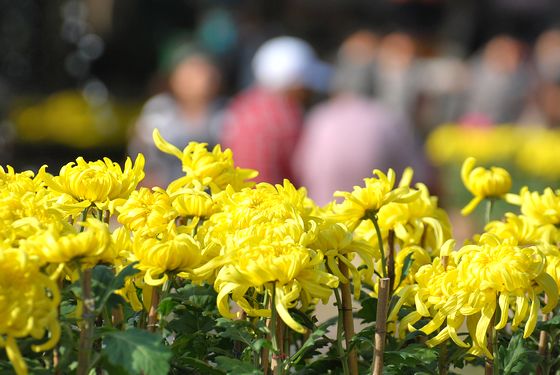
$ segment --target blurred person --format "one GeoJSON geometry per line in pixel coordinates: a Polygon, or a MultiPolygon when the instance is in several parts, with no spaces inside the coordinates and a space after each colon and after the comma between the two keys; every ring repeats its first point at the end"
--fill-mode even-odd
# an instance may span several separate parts
{"type": "Polygon", "coordinates": [[[340,48],[332,86],[332,98],[314,107],[307,120],[299,143],[293,156],[292,163],[298,181],[308,189],[309,196],[320,206],[332,201],[335,190],[351,191],[354,185],[361,185],[364,178],[371,176],[373,169],[380,169],[386,173],[388,168],[393,168],[400,175],[406,166],[411,166],[415,169],[416,177],[421,180],[426,177],[426,168],[410,127],[403,116],[379,100],[374,100],[364,94],[373,90],[364,86],[365,81],[372,85],[368,69],[363,69],[364,65],[373,63],[377,50],[376,39],[373,34],[368,38],[364,38],[365,31],[359,31],[348,38],[340,48]],[[357,39],[360,43],[360,49],[348,48],[356,44],[357,39]],[[361,74],[363,79],[358,79],[361,74]]]}
{"type": "Polygon", "coordinates": [[[535,44],[533,56],[534,63],[537,75],[542,80],[552,82],[556,80],[560,75],[560,29],[551,29],[542,33],[538,38],[535,44]]]}
{"type": "Polygon", "coordinates": [[[416,85],[417,73],[415,69],[416,53],[416,48],[413,39],[405,33],[396,32],[386,35],[381,39],[377,56],[376,79],[376,95],[378,99],[390,107],[394,110],[411,117],[416,99],[416,85]]]}
{"type": "Polygon", "coordinates": [[[173,180],[182,175],[181,164],[179,160],[172,156],[163,153],[156,148],[152,139],[153,130],[157,128],[166,140],[182,149],[191,141],[205,142],[211,148],[218,143],[218,139],[222,124],[224,103],[218,96],[220,85],[220,72],[210,56],[194,45],[183,45],[172,52],[169,63],[168,90],[149,99],[145,105],[137,122],[129,146],[129,154],[141,152],[146,156],[146,177],[144,184],[151,186],[165,186],[173,180]]]}
{"type": "Polygon", "coordinates": [[[329,69],[327,65],[318,60],[311,46],[303,40],[296,38],[284,36],[268,40],[257,51],[252,61],[255,83],[232,99],[226,114],[221,141],[222,146],[232,149],[235,162],[239,167],[256,169],[260,172],[255,182],[282,183],[284,178],[293,179],[290,161],[301,131],[304,106],[313,91],[320,91],[326,88],[329,69]]]}
{"type": "Polygon", "coordinates": [[[493,38],[486,44],[481,54],[472,61],[469,76],[470,86],[467,91],[465,111],[460,121],[461,123],[477,125],[487,125],[512,122],[518,118],[522,109],[527,96],[529,80],[529,76],[524,59],[523,46],[518,40],[506,35],[501,35],[493,38]]]}
{"type": "Polygon", "coordinates": [[[535,76],[535,82],[533,86],[530,95],[517,123],[526,126],[551,127],[560,127],[560,29],[550,29],[545,31],[537,38],[533,52],[533,64],[535,76]]]}

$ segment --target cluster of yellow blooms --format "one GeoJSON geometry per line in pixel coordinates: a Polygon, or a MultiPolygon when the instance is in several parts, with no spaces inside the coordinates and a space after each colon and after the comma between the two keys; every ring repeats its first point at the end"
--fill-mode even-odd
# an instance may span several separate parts
{"type": "Polygon", "coordinates": [[[160,150],[181,159],[184,175],[165,187],[137,187],[144,176],[142,154],[133,162],[128,158],[123,168],[108,159],[92,162],[79,158],[51,176],[43,166],[37,174],[0,168],[0,314],[0,341],[18,374],[28,373],[15,339],[29,336],[46,342],[32,348],[40,352],[52,348],[59,340],[58,306],[60,298],[57,284],[65,279],[76,281],[82,271],[100,263],[112,265],[116,271],[134,262],[140,273],[129,278],[121,293],[135,310],[149,309],[152,290],[182,279],[214,285],[219,313],[232,318],[242,310],[247,316],[270,318],[275,314],[293,330],[302,333],[306,330],[290,313],[290,308],[309,312],[320,300],[327,301],[333,289],[353,281],[355,299],[359,296],[362,282],[375,286],[377,277],[392,277],[392,292],[399,300],[388,318],[398,335],[417,328],[432,336],[427,343],[435,346],[449,339],[476,355],[493,356],[487,348],[487,330],[505,328],[512,314],[511,328],[515,329],[524,322],[524,337],[529,336],[535,328],[539,313],[548,313],[557,305],[560,282],[560,251],[557,245],[560,235],[560,192],[547,189],[541,194],[524,188],[517,194],[510,194],[511,178],[505,169],[475,167],[476,159],[466,159],[460,176],[474,198],[462,212],[468,214],[484,200],[502,199],[520,207],[521,214],[508,213],[503,221],[490,221],[484,231],[455,252],[448,216],[423,183],[412,185],[412,170],[407,169],[398,183],[393,169],[386,173],[376,170],[351,192],[335,192],[334,197],[341,198],[324,207],[317,207],[302,188],[297,189],[287,180],[277,185],[249,182],[258,172],[235,167],[231,150],[207,149],[205,144],[190,143],[182,151],[165,141],[156,129],[153,139],[160,150]],[[457,334],[465,321],[473,344],[469,344],[457,334]],[[404,305],[415,310],[397,322],[397,313],[404,305]],[[547,304],[541,308],[540,296],[547,295],[547,304]]]}
{"type": "Polygon", "coordinates": [[[560,165],[557,161],[556,151],[560,146],[560,130],[535,126],[498,125],[490,127],[481,127],[463,126],[456,124],[446,124],[438,127],[429,135],[426,144],[426,151],[431,161],[438,166],[452,164],[460,165],[467,157],[474,157],[484,164],[512,162],[516,168],[528,175],[552,181],[560,179],[560,165]]]}

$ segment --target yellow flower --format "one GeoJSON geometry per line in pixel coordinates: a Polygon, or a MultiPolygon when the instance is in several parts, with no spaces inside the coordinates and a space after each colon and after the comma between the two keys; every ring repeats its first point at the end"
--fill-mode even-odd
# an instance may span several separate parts
{"type": "Polygon", "coordinates": [[[356,228],[361,220],[368,218],[371,215],[376,215],[383,206],[391,202],[404,203],[413,201],[421,193],[406,186],[401,186],[394,188],[396,176],[394,170],[390,169],[386,175],[378,170],[372,171],[375,177],[363,179],[365,184],[363,187],[355,186],[352,192],[348,192],[338,191],[334,193],[334,197],[344,197],[344,202],[334,205],[333,209],[337,215],[336,218],[344,222],[351,231],[356,228]]]}
{"type": "Polygon", "coordinates": [[[439,249],[451,236],[451,224],[445,211],[437,206],[437,197],[431,196],[426,186],[422,184],[415,185],[420,193],[415,200],[405,203],[400,203],[392,202],[382,207],[379,211],[378,216],[379,224],[384,232],[386,238],[388,230],[393,230],[397,239],[401,241],[404,246],[417,245],[434,250],[439,249]]]}
{"type": "Polygon", "coordinates": [[[178,216],[178,212],[172,207],[171,199],[165,190],[156,187],[152,189],[141,188],[132,192],[127,200],[121,205],[116,208],[119,213],[117,218],[120,223],[133,232],[141,232],[145,236],[153,236],[165,231],[170,223],[178,216]]]}
{"type": "Polygon", "coordinates": [[[133,166],[131,159],[127,157],[124,170],[116,163],[107,158],[93,162],[86,162],[81,156],[74,162],[69,163],[62,167],[58,176],[52,176],[45,174],[46,182],[49,188],[58,193],[66,196],[81,207],[87,207],[93,204],[102,210],[112,209],[111,202],[121,198],[126,199],[144,177],[144,156],[139,153],[133,166]]]}
{"type": "Polygon", "coordinates": [[[83,225],[85,231],[79,232],[72,230],[73,232],[56,230],[56,228],[51,228],[36,236],[31,238],[24,244],[26,251],[37,256],[44,262],[61,265],[60,271],[63,265],[71,266],[72,262],[76,261],[85,266],[91,267],[100,262],[112,263],[119,254],[113,245],[112,239],[107,224],[96,219],[90,218],[83,225]]]}
{"type": "Polygon", "coordinates": [[[217,206],[212,197],[212,196],[202,190],[190,188],[181,188],[170,195],[173,207],[181,217],[199,217],[208,218],[217,210],[217,206]]]}
{"type": "Polygon", "coordinates": [[[539,225],[553,224],[555,225],[560,224],[560,195],[558,191],[555,191],[550,188],[546,188],[542,194],[529,191],[527,187],[523,187],[518,195],[510,194],[507,195],[506,199],[509,203],[521,206],[521,212],[529,218],[534,224],[539,225]]]}
{"type": "Polygon", "coordinates": [[[525,320],[524,337],[528,337],[535,328],[540,308],[539,294],[544,291],[549,299],[547,305],[542,308],[543,313],[549,313],[558,302],[558,291],[556,283],[546,271],[546,260],[544,254],[535,247],[518,247],[514,239],[501,240],[494,234],[484,232],[477,244],[467,245],[454,254],[454,265],[445,270],[441,267],[434,269],[432,265],[421,267],[416,276],[418,283],[415,299],[416,312],[405,318],[408,324],[413,324],[423,316],[432,318],[430,322],[420,329],[427,334],[431,334],[446,322],[446,326],[426,344],[437,345],[450,337],[458,346],[469,346],[457,336],[456,331],[466,319],[469,332],[473,342],[470,352],[476,355],[483,354],[489,358],[493,358],[487,347],[487,330],[499,308],[500,314],[496,316],[495,330],[503,329],[508,322],[510,309],[514,311],[511,327],[515,329],[525,320]]]}
{"type": "Polygon", "coordinates": [[[497,235],[500,239],[505,240],[511,238],[515,239],[520,245],[535,245],[543,243],[548,243],[552,242],[552,238],[556,235],[557,229],[551,225],[538,225],[526,216],[522,215],[516,215],[510,212],[505,214],[505,221],[493,221],[487,224],[485,230],[490,233],[497,235]]]}
{"type": "Polygon", "coordinates": [[[461,177],[465,186],[475,197],[460,211],[464,215],[469,215],[484,198],[499,198],[505,195],[510,189],[512,184],[510,175],[505,169],[497,167],[492,167],[489,170],[481,167],[474,167],[476,163],[476,158],[469,157],[464,161],[461,171],[461,177]]]}
{"type": "Polygon", "coordinates": [[[193,276],[192,272],[194,268],[200,265],[202,258],[199,244],[190,235],[182,233],[177,234],[173,233],[168,233],[163,239],[147,238],[136,236],[133,241],[133,253],[140,263],[135,267],[145,272],[144,279],[145,283],[152,286],[158,286],[164,284],[168,279],[168,272],[176,273],[181,277],[191,279],[193,276]]]}
{"type": "Polygon", "coordinates": [[[213,193],[224,190],[228,185],[232,185],[235,190],[239,190],[244,187],[252,186],[252,183],[246,181],[257,176],[258,172],[250,169],[243,169],[238,167],[234,167],[234,163],[232,153],[230,149],[222,151],[220,145],[216,145],[212,151],[208,151],[206,143],[190,142],[181,152],[178,148],[164,140],[157,129],[154,129],[153,136],[154,142],[157,148],[163,152],[177,157],[182,162],[182,170],[187,174],[171,183],[168,188],[168,192],[174,192],[183,187],[192,187],[197,184],[210,188],[213,193]]]}
{"type": "Polygon", "coordinates": [[[338,277],[339,281],[345,284],[350,282],[349,277],[343,275],[339,267],[340,262],[345,264],[351,274],[354,286],[354,298],[359,299],[361,287],[361,280],[362,276],[352,261],[354,254],[358,254],[366,266],[362,272],[365,280],[369,280],[373,277],[374,271],[374,258],[379,257],[379,251],[375,255],[373,247],[369,244],[363,241],[355,239],[352,233],[343,224],[326,222],[319,228],[316,240],[308,246],[309,247],[323,252],[327,260],[327,264],[331,273],[338,277]]]}
{"type": "Polygon", "coordinates": [[[275,297],[273,302],[279,315],[288,326],[301,334],[306,329],[293,319],[287,309],[300,307],[303,302],[318,298],[324,300],[328,299],[331,294],[331,289],[338,285],[338,278],[320,269],[323,259],[321,253],[311,251],[303,246],[298,245],[274,243],[253,245],[254,244],[242,244],[240,248],[226,256],[223,261],[228,262],[219,271],[214,285],[218,293],[218,307],[221,314],[231,318],[235,316],[230,312],[229,301],[229,295],[249,316],[270,316],[271,312],[268,307],[256,306],[244,297],[250,287],[275,297]]]}
{"type": "Polygon", "coordinates": [[[50,335],[44,343],[37,345],[32,345],[32,350],[39,352],[45,351],[54,347],[60,338],[60,326],[57,319],[60,296],[57,285],[44,274],[40,272],[38,263],[31,260],[22,250],[10,248],[0,248],[0,314],[2,318],[0,322],[0,348],[5,347],[9,359],[14,367],[16,374],[21,375],[27,374],[27,368],[17,344],[16,339],[30,337],[40,341],[50,335]]]}

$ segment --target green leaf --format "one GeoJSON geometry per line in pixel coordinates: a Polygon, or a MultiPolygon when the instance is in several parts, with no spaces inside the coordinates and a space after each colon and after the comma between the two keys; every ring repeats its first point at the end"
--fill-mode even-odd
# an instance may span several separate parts
{"type": "Polygon", "coordinates": [[[328,325],[322,325],[317,328],[310,334],[308,338],[303,344],[299,350],[289,359],[292,364],[297,364],[305,355],[309,350],[316,349],[325,345],[325,340],[323,340],[323,337],[326,333],[328,329],[328,325]]]}
{"type": "Polygon", "coordinates": [[[524,342],[521,330],[512,336],[507,347],[501,346],[498,351],[498,360],[500,364],[500,374],[507,375],[531,373],[536,367],[540,361],[540,356],[536,351],[527,349],[524,345],[524,342]]]}
{"type": "Polygon", "coordinates": [[[403,264],[400,281],[399,285],[408,275],[409,272],[414,261],[413,256],[412,258],[413,254],[411,251],[405,258],[403,262],[403,264]]]}
{"type": "Polygon", "coordinates": [[[188,366],[195,370],[198,370],[201,374],[210,375],[222,375],[225,373],[217,369],[206,362],[196,358],[190,357],[181,357],[180,360],[182,365],[188,366]]]}
{"type": "Polygon", "coordinates": [[[92,283],[94,294],[96,298],[96,309],[99,314],[107,303],[111,308],[124,302],[122,298],[117,297],[113,292],[124,287],[126,278],[132,276],[140,271],[134,268],[135,263],[132,263],[123,269],[119,274],[115,276],[113,268],[105,265],[98,265],[93,268],[92,275],[92,283]]]}
{"type": "Polygon", "coordinates": [[[363,323],[367,323],[374,322],[376,319],[377,303],[377,299],[372,297],[365,297],[361,302],[362,308],[358,312],[354,314],[355,317],[363,320],[363,323]]]}
{"type": "Polygon", "coordinates": [[[158,375],[163,374],[167,374],[169,370],[169,360],[171,356],[170,350],[161,344],[160,339],[157,335],[138,329],[133,328],[125,331],[116,331],[107,334],[104,341],[105,345],[102,352],[109,362],[115,366],[121,366],[130,374],[158,375]]]}
{"type": "Polygon", "coordinates": [[[219,356],[215,358],[219,368],[225,370],[227,374],[244,375],[260,375],[264,373],[255,367],[251,363],[241,361],[236,359],[223,356],[219,356]]]}

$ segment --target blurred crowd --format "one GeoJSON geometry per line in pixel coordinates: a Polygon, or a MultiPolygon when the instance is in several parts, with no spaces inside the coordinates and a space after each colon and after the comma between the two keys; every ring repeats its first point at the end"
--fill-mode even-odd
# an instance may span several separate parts
{"type": "Polygon", "coordinates": [[[560,30],[550,29],[541,34],[532,48],[510,35],[498,35],[492,38],[477,52],[465,59],[446,54],[420,54],[417,40],[405,33],[396,32],[383,35],[364,29],[350,34],[325,61],[319,59],[313,47],[302,39],[286,36],[272,38],[262,43],[248,61],[252,81],[228,99],[219,94],[223,73],[213,54],[194,42],[181,44],[173,51],[167,70],[167,89],[148,100],[135,126],[128,153],[142,152],[147,155],[147,185],[164,185],[181,174],[180,163],[155,150],[151,136],[156,127],[165,138],[182,149],[190,141],[207,142],[210,148],[218,144],[232,149],[237,165],[261,172],[257,180],[276,184],[286,177],[307,188],[310,196],[320,204],[327,204],[336,190],[350,190],[375,168],[385,170],[390,167],[400,172],[407,166],[413,166],[418,180],[434,182],[434,174],[421,149],[427,134],[440,124],[452,122],[469,127],[489,127],[507,123],[522,126],[554,127],[560,125],[560,30]]]}
{"type": "Polygon", "coordinates": [[[286,0],[275,2],[224,0],[193,2],[122,1],[62,0],[58,4],[24,0],[0,12],[0,47],[7,52],[0,56],[0,162],[32,169],[45,162],[55,168],[72,159],[68,154],[78,152],[86,157],[93,148],[117,158],[127,154],[145,153],[147,161],[145,186],[163,186],[183,173],[180,161],[155,149],[151,133],[157,128],[166,140],[183,149],[191,140],[231,149],[238,166],[259,170],[258,180],[276,184],[287,178],[306,188],[319,205],[331,201],[334,190],[350,190],[375,169],[385,170],[391,166],[400,174],[406,166],[413,166],[416,180],[425,182],[437,193],[438,178],[423,149],[427,137],[442,124],[451,123],[468,128],[489,128],[507,124],[519,127],[560,128],[560,29],[556,29],[560,8],[554,0],[417,0],[325,1],[286,0]],[[41,100],[29,103],[17,97],[20,90],[41,100]],[[51,155],[63,146],[67,148],[60,163],[51,155]],[[124,105],[118,101],[126,97],[143,104],[124,105]],[[49,89],[39,92],[39,81],[49,89]],[[41,26],[32,26],[35,20],[44,20],[41,26]],[[43,150],[36,145],[55,145],[43,150]]]}

